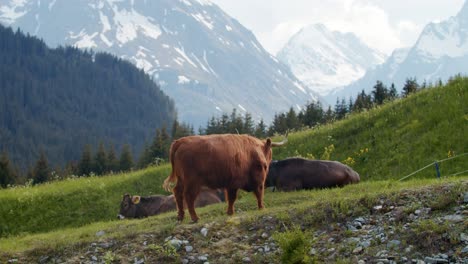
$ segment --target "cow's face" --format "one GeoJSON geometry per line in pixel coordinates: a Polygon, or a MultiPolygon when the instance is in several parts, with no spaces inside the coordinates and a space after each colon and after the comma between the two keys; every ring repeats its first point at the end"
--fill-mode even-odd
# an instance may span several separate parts
{"type": "Polygon", "coordinates": [[[128,194],[125,194],[121,202],[120,208],[120,212],[118,216],[119,219],[123,219],[127,217],[130,218],[134,218],[136,214],[136,208],[138,203],[140,199],[140,196],[132,196],[128,194]]]}

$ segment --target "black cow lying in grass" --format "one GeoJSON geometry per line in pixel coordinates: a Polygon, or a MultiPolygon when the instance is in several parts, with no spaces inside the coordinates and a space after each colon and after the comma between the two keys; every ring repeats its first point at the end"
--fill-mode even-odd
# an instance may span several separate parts
{"type": "MultiPolygon", "coordinates": [[[[166,195],[156,195],[144,197],[138,196],[132,196],[129,194],[125,194],[121,202],[120,211],[118,215],[118,219],[131,218],[141,218],[155,215],[174,210],[177,208],[175,201],[174,195],[164,196],[166,195]]],[[[195,207],[202,207],[211,204],[222,202],[222,197],[220,192],[208,189],[201,192],[195,201],[195,207]]]]}
{"type": "Polygon", "coordinates": [[[291,191],[305,189],[324,188],[340,186],[353,183],[358,183],[360,180],[360,175],[348,166],[339,162],[334,161],[316,160],[311,160],[299,158],[290,158],[285,160],[273,161],[271,162],[265,185],[267,188],[272,186],[283,191],[291,191]]]}

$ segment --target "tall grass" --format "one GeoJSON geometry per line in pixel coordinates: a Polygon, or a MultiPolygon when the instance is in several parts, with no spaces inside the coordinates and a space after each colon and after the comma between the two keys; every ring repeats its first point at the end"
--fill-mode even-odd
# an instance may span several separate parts
{"type": "MultiPolygon", "coordinates": [[[[398,179],[434,162],[451,156],[468,152],[468,78],[457,77],[444,86],[423,90],[404,99],[399,99],[367,112],[351,115],[344,120],[328,125],[324,125],[314,129],[291,134],[287,145],[274,150],[274,159],[281,159],[293,156],[313,157],[320,158],[326,152],[330,159],[343,162],[354,168],[361,176],[361,180],[398,179]],[[331,144],[333,151],[329,151],[331,144]]],[[[440,163],[441,175],[448,175],[467,170],[468,155],[440,163]]],[[[413,177],[437,176],[434,167],[430,167],[413,177]]]]}
{"type": "Polygon", "coordinates": [[[169,173],[170,165],[160,167],[146,169],[126,174],[112,175],[104,177],[95,177],[72,179],[58,182],[54,182],[32,187],[19,187],[0,191],[0,237],[25,233],[34,233],[45,232],[60,228],[83,226],[98,221],[107,221],[116,218],[123,193],[146,195],[164,192],[161,187],[162,182],[169,173]]]}

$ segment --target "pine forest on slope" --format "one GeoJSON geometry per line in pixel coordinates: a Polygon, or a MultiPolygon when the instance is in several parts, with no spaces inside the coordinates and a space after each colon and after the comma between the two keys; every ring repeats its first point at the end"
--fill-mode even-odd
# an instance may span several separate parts
{"type": "Polygon", "coordinates": [[[155,130],[163,126],[170,127],[175,120],[176,114],[174,103],[143,71],[138,69],[132,64],[108,54],[84,51],[71,47],[48,48],[43,41],[17,31],[0,26],[0,150],[6,151],[13,163],[25,167],[30,166],[39,156],[39,152],[44,152],[53,165],[64,165],[67,161],[78,160],[85,144],[97,146],[100,141],[107,145],[113,144],[116,150],[120,150],[123,144],[130,144],[134,153],[140,153],[146,141],[150,141],[155,130]]]}

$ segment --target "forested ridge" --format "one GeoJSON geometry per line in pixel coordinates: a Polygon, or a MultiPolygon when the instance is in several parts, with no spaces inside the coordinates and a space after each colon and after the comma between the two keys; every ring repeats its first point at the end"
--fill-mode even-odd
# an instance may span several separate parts
{"type": "Polygon", "coordinates": [[[143,150],[145,144],[152,140],[155,130],[164,126],[169,127],[174,123],[176,112],[173,100],[163,93],[151,78],[132,64],[109,54],[80,50],[74,47],[59,47],[54,49],[47,47],[43,41],[22,33],[19,29],[15,32],[10,28],[0,27],[0,152],[6,152],[13,164],[23,169],[34,164],[43,151],[51,166],[63,166],[66,162],[79,159],[85,145],[90,144],[95,150],[100,142],[119,151],[125,143],[130,145],[133,153],[138,154],[143,150]]]}

